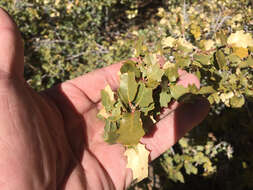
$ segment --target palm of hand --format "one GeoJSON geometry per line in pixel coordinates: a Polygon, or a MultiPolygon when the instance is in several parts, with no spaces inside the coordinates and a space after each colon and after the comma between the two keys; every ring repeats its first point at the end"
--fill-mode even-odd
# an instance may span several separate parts
{"type": "MultiPolygon", "coordinates": [[[[6,112],[0,118],[12,118],[12,122],[7,121],[3,124],[8,127],[4,132],[7,140],[12,139],[12,145],[13,154],[8,155],[4,152],[7,156],[5,160],[9,160],[12,164],[7,169],[6,175],[13,176],[18,165],[21,165],[20,171],[24,176],[28,172],[33,174],[34,178],[34,184],[24,184],[24,181],[17,180],[14,186],[24,186],[24,189],[42,189],[56,187],[64,189],[122,189],[131,182],[131,172],[125,168],[126,163],[123,155],[124,149],[119,145],[110,146],[105,143],[102,138],[103,130],[103,123],[96,117],[99,101],[95,102],[101,92],[94,88],[86,89],[92,91],[89,98],[84,91],[79,88],[71,81],[66,82],[54,88],[40,94],[33,91],[22,79],[18,80],[7,77],[1,80],[1,100],[0,108],[6,112]]],[[[74,82],[78,83],[80,79],[76,79],[74,82]]],[[[85,83],[84,78],[79,78],[85,83]]]]}
{"type": "Polygon", "coordinates": [[[103,136],[104,123],[96,117],[100,106],[100,91],[108,82],[115,89],[118,85],[116,72],[120,69],[120,64],[117,64],[105,69],[98,70],[76,79],[64,83],[55,88],[52,89],[45,92],[46,96],[53,100],[59,109],[63,117],[63,121],[65,125],[64,129],[74,158],[77,162],[74,163],[69,179],[66,189],[68,189],[68,185],[72,190],[74,184],[81,185],[80,189],[123,189],[131,183],[131,171],[126,168],[126,160],[123,155],[125,149],[120,145],[109,145],[103,141],[102,134],[103,136]]]}
{"type": "MultiPolygon", "coordinates": [[[[124,151],[123,147],[119,145],[107,145],[102,138],[104,123],[96,118],[100,100],[100,90],[104,88],[107,83],[115,90],[118,85],[117,74],[121,64],[113,65],[104,69],[99,70],[62,84],[39,94],[35,92],[25,83],[22,75],[23,71],[23,53],[21,40],[17,28],[4,11],[0,10],[0,40],[4,43],[0,48],[0,122],[1,126],[0,133],[0,151],[1,155],[0,162],[1,167],[0,184],[1,189],[46,189],[122,189],[126,188],[132,181],[131,170],[126,168],[126,159],[123,155],[124,151]]],[[[201,101],[194,104],[181,106],[172,114],[158,122],[152,135],[141,140],[151,152],[149,159],[153,159],[175,143],[178,138],[202,120],[208,111],[208,106],[206,102],[201,101]]],[[[192,75],[186,75],[181,80],[181,84],[194,83],[199,83],[192,75]]],[[[173,108],[179,106],[174,103],[173,108]]]]}

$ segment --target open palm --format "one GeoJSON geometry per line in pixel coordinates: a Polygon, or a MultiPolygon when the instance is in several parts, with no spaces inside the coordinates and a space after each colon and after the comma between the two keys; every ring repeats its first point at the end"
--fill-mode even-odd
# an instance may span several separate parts
{"type": "MultiPolygon", "coordinates": [[[[63,83],[53,88],[40,93],[36,92],[28,86],[23,77],[24,59],[22,41],[17,28],[5,11],[0,10],[0,126],[0,189],[18,189],[22,190],[35,189],[63,189],[67,190],[100,189],[124,189],[132,182],[132,174],[130,169],[126,169],[126,159],[123,155],[125,149],[120,145],[107,145],[102,138],[104,123],[96,117],[100,104],[100,92],[108,83],[114,91],[118,86],[118,79],[117,74],[121,64],[115,64],[63,83]]],[[[168,110],[175,110],[168,116],[160,120],[156,125],[152,134],[141,139],[142,143],[150,150],[150,161],[154,159],[175,143],[182,136],[205,117],[208,111],[208,103],[202,99],[194,103],[181,105],[173,103],[168,110]]],[[[199,84],[197,79],[192,75],[182,72],[182,76],[179,82],[184,85],[191,83],[199,84]]]]}

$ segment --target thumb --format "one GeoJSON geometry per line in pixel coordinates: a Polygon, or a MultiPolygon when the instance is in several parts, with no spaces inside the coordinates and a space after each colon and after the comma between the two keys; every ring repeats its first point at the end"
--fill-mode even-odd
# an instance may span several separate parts
{"type": "Polygon", "coordinates": [[[5,12],[1,7],[0,10],[0,43],[1,41],[0,48],[0,78],[5,77],[12,77],[21,78],[23,77],[24,61],[24,53],[23,44],[20,33],[16,25],[7,12],[5,12]]]}

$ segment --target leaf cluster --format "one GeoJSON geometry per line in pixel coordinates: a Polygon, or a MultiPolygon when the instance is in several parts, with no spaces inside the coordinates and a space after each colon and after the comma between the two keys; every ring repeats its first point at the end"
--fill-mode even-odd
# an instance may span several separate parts
{"type": "MultiPolygon", "coordinates": [[[[120,84],[118,90],[114,93],[108,85],[104,90],[101,91],[101,96],[103,108],[99,112],[98,116],[106,121],[104,136],[105,141],[111,144],[116,143],[120,143],[126,146],[130,146],[137,145],[139,141],[150,129],[158,117],[161,113],[163,108],[166,108],[172,100],[183,101],[191,101],[192,95],[196,96],[202,94],[210,93],[214,90],[206,87],[199,89],[194,85],[190,85],[187,87],[177,84],[178,78],[179,80],[178,68],[175,64],[167,65],[162,65],[161,62],[162,55],[159,55],[151,53],[147,50],[137,49],[135,50],[140,53],[137,59],[127,60],[124,62],[120,70],[120,84]]],[[[138,47],[142,48],[142,44],[138,47]]],[[[138,43],[142,43],[140,40],[138,43]]]]}

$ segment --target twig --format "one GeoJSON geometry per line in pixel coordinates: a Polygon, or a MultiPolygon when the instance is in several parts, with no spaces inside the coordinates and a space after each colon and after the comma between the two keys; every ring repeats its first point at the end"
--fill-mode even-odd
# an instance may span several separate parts
{"type": "Polygon", "coordinates": [[[24,64],[28,66],[33,70],[36,71],[37,70],[36,67],[35,67],[29,63],[27,62],[24,64]]]}
{"type": "MultiPolygon", "coordinates": [[[[215,23],[214,27],[212,27],[212,32],[216,30],[214,29],[216,29],[220,19],[222,15],[222,12],[220,11],[215,23]]],[[[213,25],[212,24],[212,26],[213,26],[213,25]]]]}
{"type": "Polygon", "coordinates": [[[41,40],[37,42],[33,42],[36,44],[46,44],[61,43],[65,43],[74,44],[72,42],[64,40],[57,40],[43,39],[45,40],[41,40]]]}
{"type": "Polygon", "coordinates": [[[81,56],[86,52],[81,52],[81,53],[71,56],[67,57],[66,59],[67,61],[72,60],[81,56]]]}
{"type": "Polygon", "coordinates": [[[215,24],[213,24],[211,25],[211,29],[207,34],[207,36],[211,35],[211,37],[214,33],[214,32],[216,29],[219,23],[219,21],[222,15],[222,13],[220,10],[218,17],[215,18],[215,24]]]}
{"type": "Polygon", "coordinates": [[[171,150],[172,155],[175,155],[175,151],[174,151],[173,147],[170,147],[170,152],[171,150]]]}
{"type": "Polygon", "coordinates": [[[214,32],[215,33],[220,29],[225,21],[233,17],[229,16],[226,16],[224,17],[223,18],[216,28],[214,32]]]}
{"type": "Polygon", "coordinates": [[[158,119],[158,121],[154,124],[156,124],[163,119],[169,115],[177,109],[177,108],[170,110],[169,112],[165,114],[161,114],[158,119]]]}
{"type": "Polygon", "coordinates": [[[186,1],[184,0],[183,7],[183,16],[182,29],[182,33],[184,39],[185,37],[185,23],[187,19],[188,21],[188,17],[186,11],[186,1]]]}

